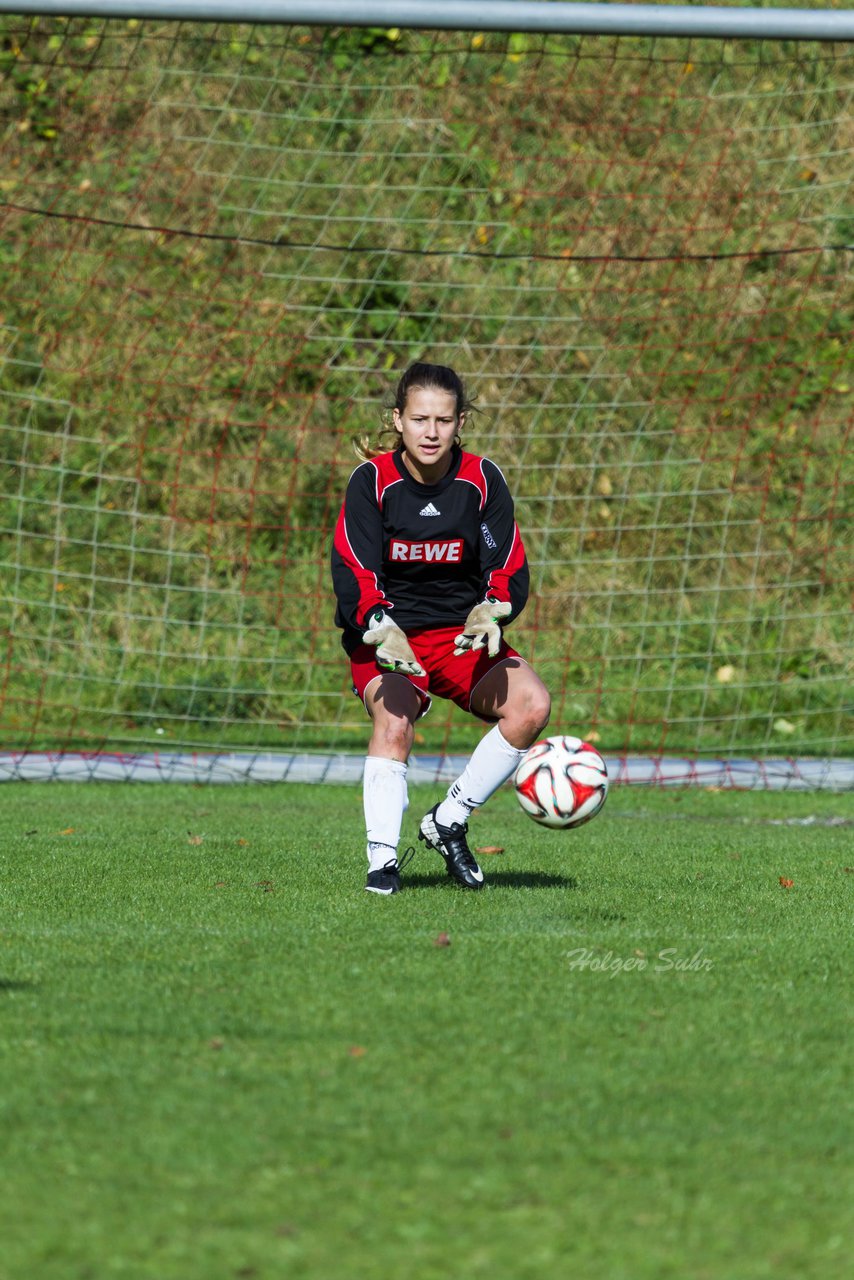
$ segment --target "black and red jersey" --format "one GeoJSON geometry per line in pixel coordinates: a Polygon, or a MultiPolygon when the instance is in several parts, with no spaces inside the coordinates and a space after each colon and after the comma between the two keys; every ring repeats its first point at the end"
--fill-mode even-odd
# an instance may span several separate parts
{"type": "Polygon", "coordinates": [[[522,611],[528,597],[529,573],[524,549],[514,515],[513,501],[503,475],[495,463],[454,446],[449,472],[435,485],[420,484],[405,467],[401,449],[379,455],[358,467],[352,474],[337,523],[332,552],[332,578],[338,605],[335,623],[344,630],[343,644],[350,653],[360,641],[368,614],[385,608],[403,630],[462,625],[472,607],[487,595],[513,605],[509,622],[522,611]]]}

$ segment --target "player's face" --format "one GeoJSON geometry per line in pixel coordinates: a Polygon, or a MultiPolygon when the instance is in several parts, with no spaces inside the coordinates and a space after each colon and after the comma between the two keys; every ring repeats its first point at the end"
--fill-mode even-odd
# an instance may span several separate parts
{"type": "Polygon", "coordinates": [[[394,411],[393,420],[404,446],[404,463],[419,482],[429,484],[435,483],[445,475],[450,465],[450,457],[456,436],[463,423],[464,415],[456,415],[456,398],[453,393],[441,389],[413,387],[409,389],[403,412],[394,411]]]}

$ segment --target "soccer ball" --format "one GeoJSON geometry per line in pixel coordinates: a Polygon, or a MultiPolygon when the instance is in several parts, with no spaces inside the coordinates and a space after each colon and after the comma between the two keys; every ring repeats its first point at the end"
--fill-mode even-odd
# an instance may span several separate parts
{"type": "Polygon", "coordinates": [[[574,736],[552,736],[536,743],[530,748],[517,768],[514,781],[517,798],[523,810],[537,822],[547,827],[565,829],[579,826],[589,821],[603,808],[609,786],[606,766],[602,757],[592,745],[574,736]]]}

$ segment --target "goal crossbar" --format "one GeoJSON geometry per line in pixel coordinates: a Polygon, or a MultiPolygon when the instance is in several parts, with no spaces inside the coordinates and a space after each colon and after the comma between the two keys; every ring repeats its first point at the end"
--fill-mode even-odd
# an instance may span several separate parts
{"type": "Polygon", "coordinates": [[[547,34],[587,34],[744,39],[847,41],[854,39],[854,11],[834,11],[776,7],[751,9],[711,6],[559,2],[554,0],[402,0],[229,0],[0,0],[0,13],[28,15],[299,25],[404,28],[520,32],[547,34]]]}

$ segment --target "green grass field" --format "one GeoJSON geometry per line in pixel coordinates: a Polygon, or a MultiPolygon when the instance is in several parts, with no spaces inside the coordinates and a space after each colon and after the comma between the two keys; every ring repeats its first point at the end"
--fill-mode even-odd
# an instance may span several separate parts
{"type": "MultiPolygon", "coordinates": [[[[853,797],[616,790],[599,820],[570,835],[540,832],[503,792],[473,822],[474,843],[503,845],[504,853],[483,856],[489,889],[473,896],[447,882],[436,854],[419,853],[397,898],[365,895],[360,792],[355,788],[9,785],[3,787],[0,1086],[3,1178],[1,1280],[225,1280],[242,1277],[524,1280],[548,1275],[608,1280],[833,1280],[847,1273],[852,1228],[845,1121],[851,1091],[841,986],[849,974],[853,797]]],[[[413,790],[409,834],[436,791],[413,790]]]]}

